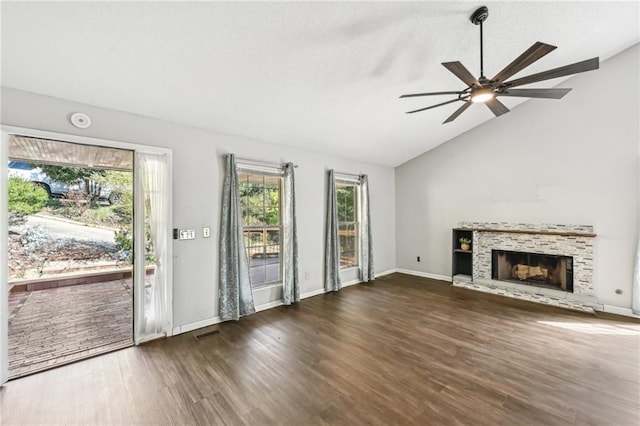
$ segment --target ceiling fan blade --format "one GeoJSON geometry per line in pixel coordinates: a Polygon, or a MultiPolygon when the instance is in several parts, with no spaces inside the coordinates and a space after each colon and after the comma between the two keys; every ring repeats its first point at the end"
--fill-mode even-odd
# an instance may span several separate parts
{"type": "Polygon", "coordinates": [[[514,87],[546,80],[579,73],[594,70],[599,68],[599,58],[595,57],[587,60],[541,72],[503,83],[503,86],[508,87],[514,87]]]}
{"type": "Polygon", "coordinates": [[[533,88],[529,89],[525,88],[526,89],[508,89],[504,92],[500,92],[495,95],[500,96],[523,97],[538,98],[560,99],[573,89],[567,88],[557,88],[545,89],[543,88],[539,89],[533,88]]]}
{"type": "Polygon", "coordinates": [[[492,80],[495,84],[499,84],[528,66],[552,51],[557,48],[554,46],[540,42],[536,42],[528,49],[519,56],[495,76],[492,80]]]}
{"type": "Polygon", "coordinates": [[[506,113],[510,111],[507,107],[495,98],[492,98],[485,102],[485,103],[489,109],[493,112],[495,116],[499,116],[506,113]]]}
{"type": "Polygon", "coordinates": [[[466,84],[469,86],[475,86],[479,88],[483,86],[480,83],[458,60],[454,62],[446,62],[441,64],[444,66],[466,84]]]}
{"type": "Polygon", "coordinates": [[[452,100],[437,104],[427,107],[411,111],[405,112],[408,114],[423,111],[434,108],[451,103],[461,100],[457,98],[452,100]]]}
{"type": "Polygon", "coordinates": [[[468,101],[467,101],[460,107],[443,122],[443,124],[445,124],[454,120],[472,104],[472,102],[468,101]]]}
{"type": "Polygon", "coordinates": [[[461,91],[444,91],[442,92],[435,92],[425,93],[405,94],[400,96],[400,98],[416,97],[423,96],[441,95],[456,94],[461,94],[465,92],[461,91]]]}

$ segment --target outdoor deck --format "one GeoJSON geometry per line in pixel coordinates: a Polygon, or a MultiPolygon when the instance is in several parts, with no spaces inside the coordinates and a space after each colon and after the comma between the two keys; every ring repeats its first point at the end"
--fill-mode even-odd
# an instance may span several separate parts
{"type": "Polygon", "coordinates": [[[131,278],[112,281],[63,287],[34,291],[20,291],[9,293],[9,377],[14,378],[132,345],[133,341],[132,318],[132,289],[131,278]]]}

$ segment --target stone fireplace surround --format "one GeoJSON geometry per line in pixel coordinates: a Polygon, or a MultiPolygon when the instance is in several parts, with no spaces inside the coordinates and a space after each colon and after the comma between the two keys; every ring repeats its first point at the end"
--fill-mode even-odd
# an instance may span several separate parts
{"type": "Polygon", "coordinates": [[[593,227],[588,225],[569,225],[471,222],[461,222],[456,229],[465,229],[473,231],[472,252],[473,265],[471,277],[457,275],[452,278],[453,285],[524,300],[593,313],[596,302],[593,280],[593,246],[594,240],[593,227]],[[492,250],[503,250],[569,256],[573,257],[574,279],[573,292],[544,288],[504,281],[492,280],[492,250]]]}

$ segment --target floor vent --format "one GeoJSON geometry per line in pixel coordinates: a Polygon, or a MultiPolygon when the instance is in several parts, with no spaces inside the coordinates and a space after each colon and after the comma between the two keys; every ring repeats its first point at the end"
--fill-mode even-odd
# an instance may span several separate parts
{"type": "Polygon", "coordinates": [[[218,324],[213,326],[205,327],[197,330],[192,333],[194,337],[196,340],[200,340],[211,336],[220,332],[218,324]]]}

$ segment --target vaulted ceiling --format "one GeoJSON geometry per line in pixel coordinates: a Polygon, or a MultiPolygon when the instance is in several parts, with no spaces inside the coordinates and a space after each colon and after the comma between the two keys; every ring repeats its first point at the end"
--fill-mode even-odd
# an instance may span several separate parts
{"type": "MultiPolygon", "coordinates": [[[[596,56],[603,61],[640,41],[639,2],[454,2],[44,2],[2,2],[2,85],[13,88],[262,140],[392,166],[398,165],[490,119],[509,120],[509,113],[497,118],[483,105],[475,105],[451,124],[440,124],[458,107],[457,103],[412,115],[404,112],[447,100],[451,97],[397,99],[403,93],[464,89],[464,85],[440,63],[459,60],[475,75],[479,74],[479,28],[469,22],[469,16],[480,4],[489,6],[489,18],[484,25],[484,70],[489,78],[538,40],[559,48],[517,75],[526,75],[596,56]]],[[[518,98],[501,99],[511,109],[523,100],[518,98]]],[[[561,82],[558,78],[538,86],[551,87],[561,82]]],[[[527,102],[563,102],[559,100],[533,100],[527,102]]]]}

